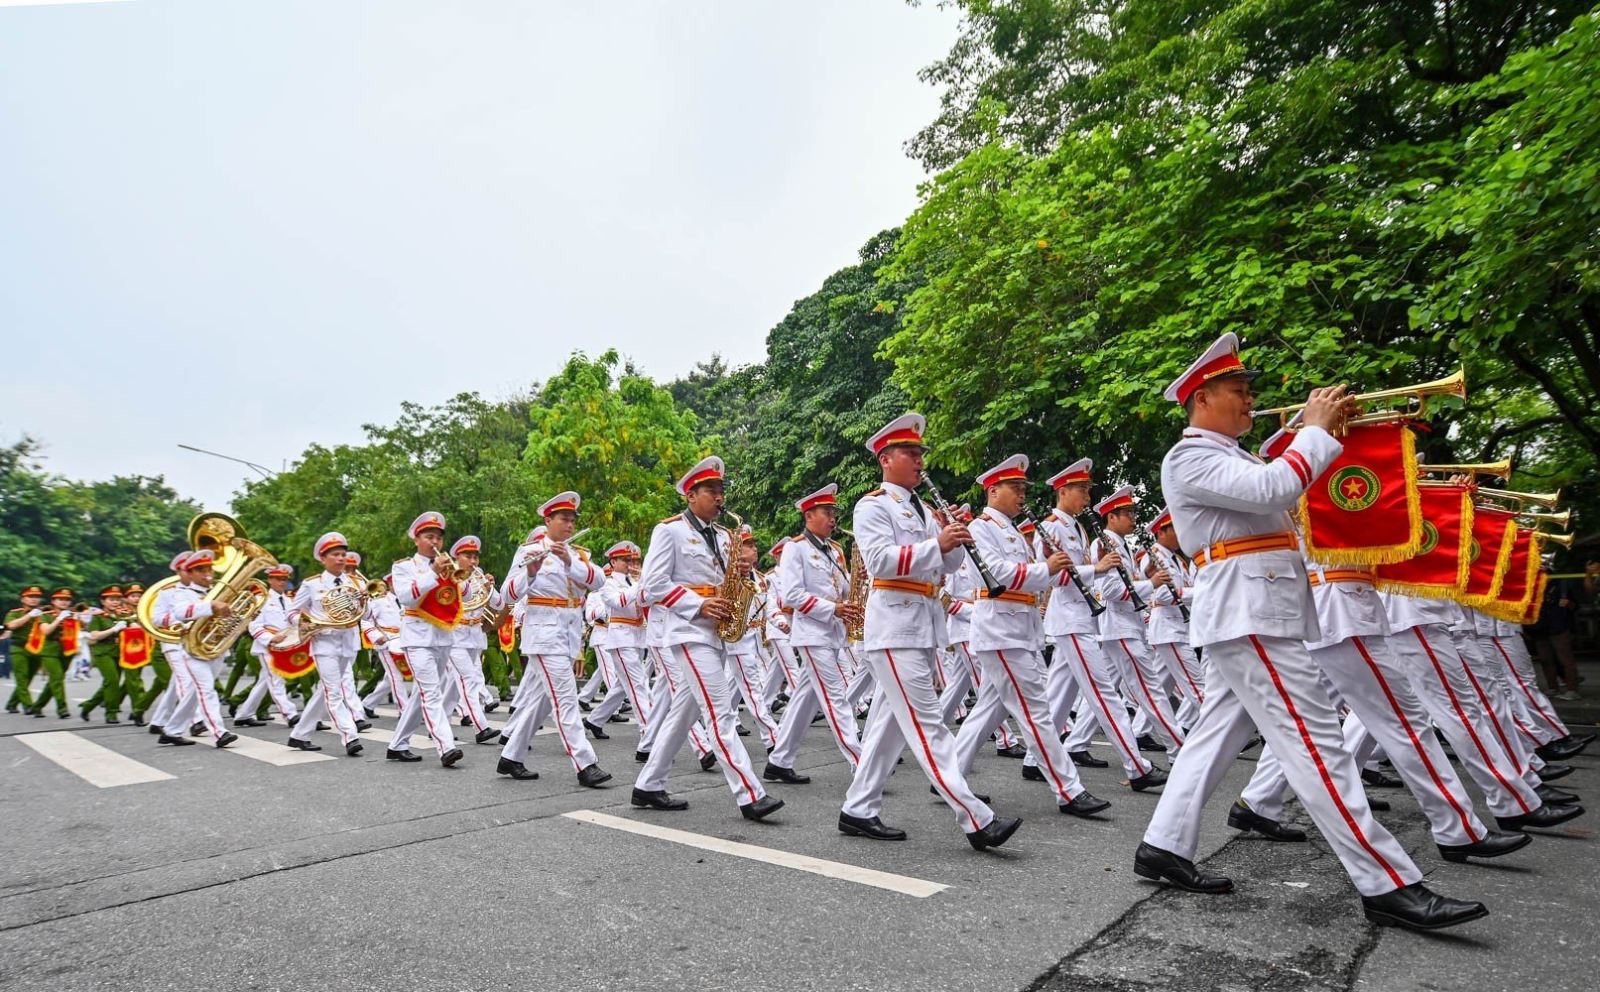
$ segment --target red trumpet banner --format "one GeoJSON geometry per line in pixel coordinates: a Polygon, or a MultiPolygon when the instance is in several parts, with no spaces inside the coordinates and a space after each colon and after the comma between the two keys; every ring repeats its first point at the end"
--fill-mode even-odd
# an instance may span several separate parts
{"type": "Polygon", "coordinates": [[[148,634],[142,627],[130,626],[119,632],[118,644],[119,656],[119,667],[123,669],[136,669],[144,667],[151,661],[150,638],[148,634]]]}
{"type": "Polygon", "coordinates": [[[1402,562],[1378,565],[1375,569],[1375,582],[1380,589],[1409,595],[1454,598],[1462,593],[1468,580],[1474,511],[1470,490],[1464,485],[1419,486],[1419,497],[1423,518],[1423,538],[1421,547],[1416,555],[1402,562]]]}
{"type": "Polygon", "coordinates": [[[1510,622],[1520,622],[1528,610],[1537,581],[1541,548],[1536,534],[1530,530],[1520,530],[1515,536],[1510,562],[1498,596],[1489,604],[1481,608],[1485,613],[1510,622]]]}
{"type": "Polygon", "coordinates": [[[282,678],[293,679],[303,676],[315,667],[315,662],[308,642],[281,650],[269,650],[269,667],[282,678]]]}
{"type": "Polygon", "coordinates": [[[515,618],[509,609],[497,628],[498,643],[503,653],[510,653],[514,649],[516,637],[515,618]]]}
{"type": "Polygon", "coordinates": [[[1540,618],[1549,576],[1542,570],[1537,576],[1533,594],[1528,606],[1519,622],[1526,626],[1536,624],[1540,618]]]}
{"type": "Polygon", "coordinates": [[[1481,609],[1494,603],[1499,595],[1509,566],[1518,528],[1512,513],[1500,509],[1476,506],[1471,542],[1468,552],[1469,572],[1466,587],[1457,599],[1465,605],[1481,609]]]}
{"type": "Polygon", "coordinates": [[[1420,504],[1414,434],[1404,423],[1356,425],[1345,434],[1343,452],[1307,489],[1299,504],[1306,554],[1316,562],[1339,565],[1392,564],[1415,557],[1423,545],[1423,517],[1420,504]]]}

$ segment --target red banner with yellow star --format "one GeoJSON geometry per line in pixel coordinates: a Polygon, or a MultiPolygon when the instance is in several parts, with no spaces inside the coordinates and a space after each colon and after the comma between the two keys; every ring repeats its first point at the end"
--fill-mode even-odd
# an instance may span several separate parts
{"type": "Polygon", "coordinates": [[[283,679],[293,679],[301,677],[316,667],[309,642],[280,650],[269,649],[269,667],[283,679]]]}
{"type": "Polygon", "coordinates": [[[507,610],[497,629],[498,644],[502,652],[508,654],[512,653],[516,642],[516,633],[515,619],[511,611],[507,610]]]}
{"type": "Polygon", "coordinates": [[[1470,490],[1465,485],[1420,485],[1419,497],[1423,518],[1422,546],[1416,555],[1402,562],[1378,565],[1375,569],[1375,583],[1381,589],[1413,595],[1437,597],[1456,597],[1465,588],[1469,571],[1471,539],[1474,510],[1470,490]]]}
{"type": "Polygon", "coordinates": [[[123,669],[136,669],[144,667],[151,661],[150,637],[144,629],[136,624],[132,624],[120,631],[118,637],[119,667],[123,669]]]}
{"type": "Polygon", "coordinates": [[[1497,508],[1475,506],[1471,540],[1468,550],[1469,569],[1467,583],[1461,595],[1456,598],[1465,605],[1481,609],[1492,604],[1499,595],[1510,564],[1515,539],[1518,529],[1513,513],[1497,508]]]}
{"type": "Polygon", "coordinates": [[[1391,564],[1414,558],[1423,545],[1423,519],[1417,482],[1415,438],[1407,425],[1397,422],[1352,426],[1343,439],[1344,451],[1307,489],[1299,504],[1307,556],[1325,564],[1391,564]]]}

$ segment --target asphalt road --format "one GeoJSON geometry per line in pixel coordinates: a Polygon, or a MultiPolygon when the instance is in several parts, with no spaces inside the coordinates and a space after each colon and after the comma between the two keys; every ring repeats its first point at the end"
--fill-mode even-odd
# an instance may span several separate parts
{"type": "MultiPolygon", "coordinates": [[[[1223,824],[1227,804],[1254,766],[1240,759],[1208,809],[1201,859],[1235,877],[1239,891],[1223,898],[1185,895],[1136,879],[1130,858],[1157,798],[1130,792],[1115,769],[1087,770],[1085,784],[1115,805],[1100,822],[1061,817],[1044,785],[1020,780],[1018,762],[983,753],[973,785],[1026,824],[1002,851],[973,853],[909,759],[892,784],[884,819],[911,832],[908,843],[882,844],[840,836],[834,826],[848,774],[820,724],[797,765],[814,783],[773,789],[788,805],[765,824],[741,819],[719,773],[703,773],[686,750],[670,785],[692,808],[674,815],[630,808],[635,727],[615,724],[596,750],[616,779],[607,790],[580,789],[553,736],[538,736],[530,763],[541,780],[518,783],[493,774],[498,748],[470,744],[459,768],[385,762],[380,741],[358,758],[342,757],[333,734],[317,734],[329,760],[280,765],[208,746],[162,748],[141,728],[0,714],[0,990],[524,989],[869,990],[1276,990],[1589,989],[1600,966],[1600,942],[1591,937],[1599,876],[1589,816],[1492,866],[1448,865],[1440,859],[1408,794],[1384,790],[1395,810],[1382,815],[1440,891],[1488,902],[1490,918],[1444,935],[1422,936],[1370,927],[1327,844],[1280,845],[1237,836],[1223,824]],[[53,754],[85,752],[75,772],[24,741],[31,736],[53,754]],[[671,840],[619,829],[617,821],[685,832],[671,840]],[[160,780],[100,787],[91,781],[131,771],[160,780]]],[[[1597,759],[1584,755],[1562,787],[1600,798],[1597,759]]],[[[277,757],[286,729],[241,730],[277,757]]],[[[69,683],[69,697],[85,698],[94,684],[69,683]]],[[[1296,806],[1288,819],[1310,826],[1296,806]]]]}

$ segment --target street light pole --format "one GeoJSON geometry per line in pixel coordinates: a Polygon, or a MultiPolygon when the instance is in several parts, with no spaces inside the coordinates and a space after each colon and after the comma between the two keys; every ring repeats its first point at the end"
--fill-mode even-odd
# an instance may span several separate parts
{"type": "Polygon", "coordinates": [[[196,447],[191,445],[179,443],[178,448],[215,457],[245,465],[258,472],[265,478],[271,479],[276,473],[262,465],[243,459],[196,447]]]}

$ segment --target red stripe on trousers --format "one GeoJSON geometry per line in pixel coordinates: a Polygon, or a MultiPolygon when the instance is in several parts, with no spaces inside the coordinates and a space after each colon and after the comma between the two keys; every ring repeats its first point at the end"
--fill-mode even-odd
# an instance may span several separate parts
{"type": "Polygon", "coordinates": [[[562,721],[562,710],[559,699],[559,695],[550,677],[549,671],[543,659],[542,653],[533,655],[544,676],[547,690],[555,716],[555,723],[564,748],[569,758],[576,765],[573,749],[568,741],[562,721]]]}
{"type": "Polygon", "coordinates": [[[1358,636],[1351,639],[1361,657],[1379,684],[1399,724],[1405,731],[1434,784],[1455,812],[1468,836],[1475,842],[1482,839],[1473,833],[1468,815],[1455,796],[1446,786],[1413,727],[1400,707],[1380,669],[1370,655],[1363,641],[1358,636]]]}
{"type": "Polygon", "coordinates": [[[683,653],[686,663],[698,686],[705,705],[705,715],[709,722],[711,731],[727,765],[739,778],[752,804],[758,800],[751,783],[732,760],[730,750],[722,737],[716,710],[703,679],[693,661],[686,644],[681,644],[680,649],[683,653]]]}
{"type": "Polygon", "coordinates": [[[1179,670],[1194,693],[1197,703],[1203,704],[1203,695],[1200,689],[1195,683],[1187,668],[1175,642],[1168,642],[1173,654],[1179,670]]]}
{"type": "MultiPolygon", "coordinates": [[[[823,702],[830,725],[834,731],[841,747],[851,760],[853,769],[859,766],[859,751],[851,745],[843,733],[832,701],[820,674],[820,669],[807,645],[800,648],[805,654],[812,671],[815,682],[815,693],[823,702]]],[[[842,678],[843,673],[841,668],[840,673],[842,678]]]]}
{"type": "Polygon", "coordinates": [[[1301,739],[1316,767],[1324,787],[1353,835],[1361,846],[1383,869],[1397,888],[1404,888],[1405,882],[1369,842],[1349,811],[1336,787],[1308,730],[1285,686],[1261,643],[1255,635],[1248,635],[1250,642],[1263,663],[1279,695],[1296,725],[1301,739]]]}
{"type": "Polygon", "coordinates": [[[758,703],[758,698],[751,685],[742,654],[733,654],[734,663],[739,672],[740,681],[743,686],[748,709],[766,734],[769,740],[775,740],[774,729],[770,723],[762,717],[757,707],[758,703]]]}
{"type": "Polygon", "coordinates": [[[1532,708],[1549,727],[1561,737],[1567,734],[1566,728],[1553,718],[1538,701],[1497,637],[1491,637],[1490,639],[1502,656],[1511,674],[1527,698],[1532,708]]]}
{"type": "Polygon", "coordinates": [[[1448,697],[1460,723],[1479,752],[1485,764],[1499,783],[1515,800],[1524,813],[1531,812],[1531,809],[1516,790],[1509,783],[1488,754],[1449,683],[1441,664],[1427,640],[1420,626],[1411,628],[1422,646],[1434,669],[1438,678],[1448,697]]]}
{"type": "Polygon", "coordinates": [[[1058,795],[1066,795],[1069,801],[1075,798],[1068,792],[1050,758],[1041,734],[1023,695],[1021,686],[1004,655],[1004,651],[996,651],[997,655],[1010,681],[1022,712],[1022,717],[1027,727],[1033,734],[1039,757],[1055,783],[1058,795]]]}
{"type": "Polygon", "coordinates": [[[926,760],[928,768],[941,790],[949,800],[957,805],[968,818],[972,826],[972,832],[982,829],[969,809],[955,797],[944,780],[942,772],[932,753],[927,738],[903,684],[891,651],[885,650],[886,659],[897,687],[901,695],[926,760]]]}
{"type": "Polygon", "coordinates": [[[1071,639],[1089,686],[1104,717],[1103,728],[1109,728],[1112,735],[1116,737],[1118,746],[1133,766],[1141,769],[1141,774],[1147,774],[1150,769],[1141,767],[1146,763],[1136,751],[1130,747],[1123,735],[1119,725],[1112,716],[1112,712],[1100,691],[1077,639],[1077,634],[1066,635],[1071,639]]]}
{"type": "Polygon", "coordinates": [[[639,725],[641,737],[644,731],[648,729],[650,718],[648,705],[641,705],[642,698],[638,692],[621,651],[612,649],[617,656],[612,663],[621,668],[628,696],[632,702],[639,725]]]}
{"type": "Polygon", "coordinates": [[[1149,686],[1145,683],[1143,673],[1127,645],[1126,639],[1119,639],[1118,642],[1125,652],[1133,669],[1135,677],[1149,705],[1151,714],[1160,722],[1176,745],[1181,746],[1185,741],[1162,715],[1150,690],[1149,686]]]}
{"type": "Polygon", "coordinates": [[[1471,669],[1464,656],[1462,656],[1462,668],[1480,702],[1503,749],[1512,763],[1514,771],[1520,776],[1525,769],[1518,753],[1511,745],[1486,694],[1471,669]]]}

